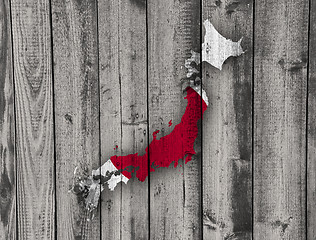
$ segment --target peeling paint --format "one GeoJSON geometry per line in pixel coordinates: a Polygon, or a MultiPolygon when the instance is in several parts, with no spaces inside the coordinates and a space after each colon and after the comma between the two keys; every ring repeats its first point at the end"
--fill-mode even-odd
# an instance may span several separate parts
{"type": "MultiPolygon", "coordinates": [[[[124,176],[121,171],[116,168],[110,160],[107,160],[101,167],[96,170],[93,170],[91,176],[85,177],[80,177],[75,180],[75,183],[71,191],[78,195],[82,195],[79,197],[84,199],[86,210],[92,211],[97,208],[101,192],[104,190],[104,185],[108,183],[108,187],[112,192],[117,185],[117,184],[121,182],[127,183],[129,179],[124,176]]],[[[76,174],[77,171],[77,167],[73,173],[76,174]]]]}
{"type": "Polygon", "coordinates": [[[242,38],[237,42],[234,42],[231,40],[224,37],[220,34],[218,32],[210,21],[208,19],[203,23],[206,31],[204,41],[202,45],[202,62],[207,62],[220,70],[222,69],[222,66],[226,59],[232,56],[239,56],[244,53],[244,52],[241,46],[242,38]]]}
{"type": "MultiPolygon", "coordinates": [[[[206,31],[204,39],[204,43],[202,45],[202,62],[206,62],[222,71],[222,66],[225,61],[230,57],[234,56],[235,57],[239,56],[244,53],[244,52],[241,46],[242,38],[237,42],[234,42],[231,40],[224,37],[218,32],[210,21],[207,20],[203,23],[206,31]]],[[[197,66],[201,63],[201,57],[200,53],[195,52],[191,50],[191,56],[185,62],[185,66],[188,70],[187,74],[187,78],[191,77],[195,74],[199,73],[197,66]]]]}

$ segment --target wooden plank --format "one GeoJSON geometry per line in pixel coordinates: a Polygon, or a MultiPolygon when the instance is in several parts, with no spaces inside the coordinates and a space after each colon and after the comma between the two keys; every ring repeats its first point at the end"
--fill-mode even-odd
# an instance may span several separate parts
{"type": "MultiPolygon", "coordinates": [[[[186,83],[186,71],[184,67],[185,59],[189,58],[191,49],[200,53],[200,2],[191,0],[180,1],[158,0],[148,0],[148,36],[149,100],[149,133],[160,130],[156,139],[168,135],[180,121],[186,107],[187,102],[184,98],[186,94],[183,90],[186,83]],[[172,126],[167,125],[172,119],[172,126]]],[[[168,168],[159,168],[150,174],[150,239],[202,239],[201,228],[202,224],[201,219],[201,156],[200,145],[196,144],[195,149],[198,153],[191,162],[184,166],[183,162],[179,163],[178,167],[174,169],[173,164],[168,168]]],[[[150,143],[153,138],[150,134],[150,143]]],[[[202,142],[198,138],[196,142],[202,142]]]]}
{"type": "MultiPolygon", "coordinates": [[[[102,160],[106,160],[113,155],[125,155],[138,152],[142,156],[147,146],[147,103],[146,52],[146,3],[142,1],[105,1],[99,3],[99,33],[100,37],[101,95],[101,128],[102,160]]],[[[109,236],[113,239],[148,239],[148,182],[141,183],[134,177],[120,189],[119,185],[112,193],[107,190],[101,197],[108,207],[102,208],[102,236],[109,236]]]]}
{"type": "Polygon", "coordinates": [[[97,1],[74,1],[52,0],[52,9],[53,48],[54,64],[55,128],[56,167],[57,235],[58,239],[100,239],[100,215],[98,210],[91,222],[92,216],[85,209],[83,200],[68,192],[76,177],[81,176],[85,173],[90,175],[92,169],[97,169],[100,163],[99,154],[99,93],[98,70],[98,46],[97,23],[97,1]],[[76,175],[73,174],[76,168],[76,175]]]}
{"type": "Polygon", "coordinates": [[[255,53],[254,74],[255,78],[254,107],[254,239],[306,239],[306,149],[306,88],[307,84],[308,26],[309,4],[308,0],[290,1],[282,0],[280,1],[265,0],[256,2],[255,11],[255,53]]]}
{"type": "MultiPolygon", "coordinates": [[[[124,1],[120,1],[118,22],[119,20],[119,51],[121,91],[122,130],[122,143],[121,148],[123,155],[138,153],[140,155],[144,155],[148,142],[147,100],[147,71],[146,18],[146,1],[124,1]]],[[[148,239],[149,224],[148,211],[148,180],[141,182],[137,179],[134,172],[132,179],[122,188],[121,239],[148,239]]]]}
{"type": "Polygon", "coordinates": [[[315,204],[316,200],[316,136],[316,130],[315,126],[316,118],[316,2],[313,0],[311,1],[310,18],[310,23],[309,56],[309,66],[308,99],[308,118],[307,139],[308,143],[307,147],[308,151],[307,174],[307,227],[307,239],[316,239],[316,208],[315,204]]]}
{"type": "MultiPolygon", "coordinates": [[[[122,146],[122,129],[121,124],[122,120],[121,113],[121,92],[119,76],[119,27],[118,23],[119,9],[119,1],[113,0],[107,1],[98,1],[99,45],[100,93],[100,129],[101,161],[102,163],[114,155],[122,155],[121,148],[116,148],[116,146],[122,146]]],[[[101,235],[114,240],[121,239],[121,185],[118,185],[113,192],[105,189],[101,197],[101,235]]]]}
{"type": "Polygon", "coordinates": [[[14,107],[14,94],[12,68],[12,61],[11,28],[10,11],[10,4],[8,0],[0,1],[0,62],[0,134],[1,138],[0,145],[0,222],[0,240],[12,239],[12,240],[16,239],[16,173],[15,168],[16,164],[15,153],[15,130],[14,107]]]}
{"type": "Polygon", "coordinates": [[[51,58],[50,8],[49,1],[45,0],[38,1],[30,0],[11,0],[13,41],[16,118],[17,184],[18,239],[55,239],[55,208],[54,159],[53,99],[52,65],[51,58]]]}
{"type": "Polygon", "coordinates": [[[230,58],[225,62],[221,71],[215,68],[208,63],[203,63],[202,81],[209,98],[210,105],[203,119],[203,199],[204,229],[203,233],[205,239],[239,239],[244,240],[251,239],[252,231],[252,116],[252,85],[253,29],[253,1],[215,1],[203,0],[203,22],[208,19],[221,35],[236,42],[243,36],[242,47],[245,53],[237,58],[230,58]]]}

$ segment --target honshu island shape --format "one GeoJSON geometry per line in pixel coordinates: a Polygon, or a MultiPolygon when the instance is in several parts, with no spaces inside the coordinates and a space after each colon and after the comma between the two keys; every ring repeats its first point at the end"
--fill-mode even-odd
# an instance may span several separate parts
{"type": "Polygon", "coordinates": [[[150,172],[154,172],[156,168],[165,167],[169,167],[172,163],[176,168],[180,159],[184,159],[187,164],[195,153],[194,147],[194,143],[198,135],[198,122],[202,117],[208,105],[208,100],[205,91],[199,86],[191,86],[186,89],[187,93],[186,99],[187,103],[186,109],[180,123],[176,125],[171,133],[158,139],[156,136],[159,131],[153,133],[153,140],[146,149],[145,155],[132,154],[124,156],[112,156],[98,169],[92,171],[92,176],[87,179],[81,181],[77,184],[82,188],[87,190],[85,198],[86,208],[91,211],[97,207],[100,194],[106,186],[111,190],[114,190],[118,183],[123,182],[126,184],[131,177],[134,171],[140,182],[144,182],[150,172]]]}

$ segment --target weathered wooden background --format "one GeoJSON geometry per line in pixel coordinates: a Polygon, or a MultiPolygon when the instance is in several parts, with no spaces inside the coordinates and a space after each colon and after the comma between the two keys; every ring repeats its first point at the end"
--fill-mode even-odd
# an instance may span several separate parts
{"type": "Polygon", "coordinates": [[[316,239],[316,0],[67,0],[0,0],[0,235],[0,239],[58,239],[62,240],[75,239],[168,239],[210,239],[241,240],[316,239]],[[167,169],[160,168],[143,183],[135,180],[117,187],[114,192],[105,191],[95,219],[88,221],[90,215],[78,205],[76,196],[68,192],[73,182],[73,172],[77,166],[80,172],[90,171],[115,154],[143,153],[151,138],[151,133],[159,128],[161,137],[171,132],[168,122],[178,123],[184,111],[183,86],[186,73],[184,62],[192,50],[199,52],[204,32],[201,22],[208,18],[221,34],[236,41],[243,37],[244,55],[228,59],[221,72],[208,64],[203,64],[202,80],[210,102],[200,127],[200,135],[196,142],[197,155],[189,164],[167,169]]]}

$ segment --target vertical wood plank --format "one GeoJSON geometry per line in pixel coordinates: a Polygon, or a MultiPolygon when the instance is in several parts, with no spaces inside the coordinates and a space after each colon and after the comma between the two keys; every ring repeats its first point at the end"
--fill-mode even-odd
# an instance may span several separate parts
{"type": "MultiPolygon", "coordinates": [[[[142,0],[124,0],[120,1],[118,22],[119,20],[119,58],[120,64],[119,66],[120,72],[119,76],[121,84],[121,100],[122,122],[122,155],[137,153],[144,156],[148,141],[147,100],[147,67],[146,22],[146,1],[142,0]]],[[[122,186],[122,210],[121,215],[122,219],[121,226],[121,235],[122,239],[148,239],[149,224],[148,213],[148,180],[141,182],[135,177],[136,173],[132,173],[132,178],[127,184],[122,186]]]]}
{"type": "Polygon", "coordinates": [[[14,69],[15,95],[16,110],[17,176],[18,233],[18,239],[55,239],[55,225],[54,162],[53,99],[52,69],[51,54],[50,11],[49,1],[45,0],[36,1],[32,0],[11,0],[12,18],[14,69]]]}
{"type": "Polygon", "coordinates": [[[14,94],[12,68],[12,61],[11,28],[10,11],[10,3],[6,0],[2,0],[0,3],[0,78],[0,134],[1,138],[0,143],[0,218],[0,240],[12,239],[12,240],[16,239],[16,193],[15,144],[15,127],[14,104],[14,94]]]}
{"type": "Polygon", "coordinates": [[[282,1],[262,0],[264,1],[256,1],[255,12],[255,65],[254,120],[254,239],[306,239],[306,191],[306,106],[307,66],[309,4],[307,0],[291,1],[280,0],[282,1]]]}
{"type": "MultiPolygon", "coordinates": [[[[99,19],[101,86],[101,129],[102,161],[109,159],[113,155],[125,155],[135,153],[144,154],[147,146],[147,103],[146,54],[146,1],[105,1],[99,3],[99,19]]],[[[123,188],[116,187],[113,193],[107,189],[101,198],[106,205],[102,210],[102,236],[110,236],[115,239],[148,239],[148,182],[141,183],[134,176],[123,188]]]]}
{"type": "Polygon", "coordinates": [[[307,177],[307,228],[308,226],[307,233],[308,239],[316,239],[316,204],[315,206],[316,198],[316,129],[315,125],[316,119],[316,2],[313,0],[311,0],[310,19],[310,25],[309,54],[309,71],[308,94],[308,120],[307,137],[308,143],[307,150],[308,148],[307,177]]]}
{"type": "Polygon", "coordinates": [[[53,55],[54,59],[54,87],[55,115],[56,177],[57,233],[58,239],[100,239],[100,213],[96,214],[91,222],[90,215],[85,208],[83,200],[78,198],[69,191],[75,177],[85,174],[91,174],[91,169],[97,169],[100,163],[99,154],[99,93],[98,70],[98,47],[97,24],[97,1],[76,1],[52,0],[53,55]],[[76,168],[76,176],[73,174],[76,168]]]}
{"type": "MultiPolygon", "coordinates": [[[[149,125],[150,143],[153,138],[152,133],[157,130],[160,130],[157,138],[168,135],[180,121],[185,109],[187,101],[184,100],[185,94],[182,85],[186,79],[186,71],[184,67],[185,59],[189,58],[191,49],[200,53],[200,2],[191,0],[180,1],[158,0],[148,0],[148,59],[149,77],[148,82],[149,86],[149,125]],[[167,125],[172,119],[172,126],[167,125]]],[[[200,150],[201,146],[197,144],[195,149],[198,153],[185,167],[181,161],[176,169],[172,165],[168,168],[159,168],[150,174],[150,239],[201,239],[201,154],[200,150]]],[[[197,139],[197,143],[202,141],[197,139]]]]}
{"type": "MultiPolygon", "coordinates": [[[[122,154],[121,150],[122,142],[122,128],[121,124],[122,120],[121,113],[121,91],[119,74],[120,70],[119,65],[119,23],[118,19],[119,13],[119,5],[120,1],[112,0],[106,1],[98,1],[99,45],[100,92],[100,125],[101,163],[104,163],[110,156],[122,154]],[[115,147],[120,145],[120,149],[115,147]]],[[[101,235],[109,239],[117,240],[121,238],[121,185],[119,184],[113,192],[105,189],[101,197],[101,235]]]]}
{"type": "Polygon", "coordinates": [[[203,22],[208,19],[223,37],[237,41],[243,36],[242,47],[245,53],[237,58],[230,58],[225,62],[221,71],[206,63],[202,65],[203,71],[202,80],[210,102],[209,108],[206,112],[203,121],[203,191],[204,239],[239,239],[244,240],[251,239],[252,227],[252,112],[252,80],[253,34],[253,0],[239,1],[224,0],[220,1],[211,0],[203,0],[202,14],[203,22]]]}

